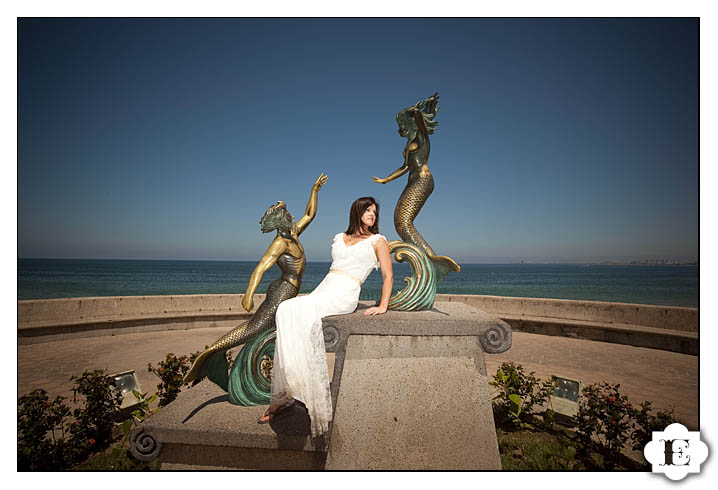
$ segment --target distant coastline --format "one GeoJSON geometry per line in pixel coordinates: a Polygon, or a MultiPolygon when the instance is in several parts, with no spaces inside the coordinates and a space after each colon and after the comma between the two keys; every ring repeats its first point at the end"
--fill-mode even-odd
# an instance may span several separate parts
{"type": "Polygon", "coordinates": [[[540,262],[524,261],[509,263],[506,264],[538,265],[576,265],[589,266],[604,265],[627,266],[697,266],[699,265],[698,261],[680,261],[668,259],[646,259],[642,260],[633,260],[627,261],[623,260],[619,261],[581,262],[540,262]]]}
{"type": "Polygon", "coordinates": [[[645,260],[640,260],[627,262],[618,262],[608,261],[602,262],[597,265],[630,265],[653,266],[698,266],[698,261],[691,261],[687,262],[681,261],[676,261],[665,259],[649,259],[645,260]]]}

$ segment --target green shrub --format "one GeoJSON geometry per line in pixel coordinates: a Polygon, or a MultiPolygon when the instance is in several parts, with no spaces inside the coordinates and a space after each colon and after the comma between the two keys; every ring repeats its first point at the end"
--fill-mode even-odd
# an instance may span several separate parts
{"type": "Polygon", "coordinates": [[[176,399],[180,392],[183,384],[183,379],[190,367],[189,358],[184,355],[177,357],[172,353],[168,353],[164,361],[160,361],[155,368],[148,362],[148,372],[152,372],[159,377],[161,381],[157,386],[157,394],[160,398],[159,407],[164,407],[176,399]]]}
{"type": "Polygon", "coordinates": [[[107,449],[112,442],[114,421],[122,397],[115,387],[113,379],[107,375],[105,371],[84,371],[83,376],[71,378],[75,383],[73,400],[77,403],[77,395],[83,396],[82,407],[72,410],[73,421],[69,422],[70,408],[63,403],[64,397],[58,396],[51,403],[45,390],[39,389],[22,396],[18,401],[18,470],[52,470],[65,469],[85,459],[89,454],[107,449]]]}
{"type": "Polygon", "coordinates": [[[546,403],[554,388],[553,380],[542,381],[531,372],[527,375],[522,366],[511,362],[501,364],[490,385],[498,389],[493,397],[492,404],[495,420],[500,424],[509,423],[519,428],[534,428],[531,424],[537,414],[534,408],[546,403]]]}
{"type": "Polygon", "coordinates": [[[607,470],[615,467],[622,450],[629,439],[634,424],[633,420],[634,410],[626,395],[621,395],[618,384],[609,384],[605,382],[584,387],[580,401],[578,412],[575,418],[577,431],[576,436],[585,457],[592,451],[597,450],[603,458],[607,470]]]}
{"type": "Polygon", "coordinates": [[[72,448],[76,453],[74,460],[81,460],[86,458],[90,453],[105,450],[112,442],[112,431],[118,411],[122,401],[122,395],[116,388],[114,381],[104,370],[95,370],[93,371],[85,371],[81,377],[72,377],[76,385],[73,389],[74,401],[77,401],[77,394],[85,398],[84,403],[81,408],[73,410],[74,421],[70,426],[72,448]]]}
{"type": "Polygon", "coordinates": [[[651,402],[645,401],[640,404],[640,409],[633,409],[632,415],[635,421],[633,434],[631,434],[632,450],[643,450],[648,442],[652,441],[652,432],[657,431],[662,431],[669,425],[676,422],[673,410],[669,411],[659,410],[655,416],[650,414],[651,410],[651,402]]]}
{"type": "Polygon", "coordinates": [[[18,401],[18,445],[17,450],[19,471],[35,470],[56,470],[65,468],[68,464],[67,457],[68,444],[66,440],[67,433],[64,422],[65,418],[69,415],[70,409],[63,403],[64,397],[58,396],[51,402],[46,391],[42,389],[37,389],[20,397],[18,401]]]}

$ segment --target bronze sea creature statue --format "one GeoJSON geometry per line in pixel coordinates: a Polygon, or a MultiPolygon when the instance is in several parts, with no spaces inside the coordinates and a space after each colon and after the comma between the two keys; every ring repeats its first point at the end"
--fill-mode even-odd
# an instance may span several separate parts
{"type": "Polygon", "coordinates": [[[216,341],[196,358],[191,368],[184,378],[185,383],[207,376],[212,381],[228,392],[232,403],[243,405],[263,404],[269,399],[271,383],[257,374],[262,354],[272,356],[275,331],[275,313],[280,303],[298,295],[306,262],[304,250],[298,238],[316,216],[318,192],[328,179],[322,172],[313,185],[304,216],[296,223],[282,200],[270,207],[260,221],[262,234],[276,230],[277,234],[251,275],[241,306],[249,313],[253,308],[253,297],[265,272],[277,263],[283,275],[268,287],[265,299],[249,321],[233,329],[216,341]],[[228,349],[244,344],[234,362],[230,374],[226,354],[228,349]]]}
{"type": "Polygon", "coordinates": [[[399,135],[407,139],[403,154],[403,164],[397,169],[385,178],[372,177],[374,182],[384,184],[394,180],[409,172],[408,181],[395,207],[394,218],[395,229],[404,242],[390,242],[390,248],[399,262],[408,257],[416,274],[411,279],[413,285],[398,294],[395,300],[401,296],[405,297],[403,302],[390,301],[390,309],[426,309],[432,306],[437,283],[450,271],[460,271],[459,265],[449,257],[437,255],[431,247],[414,226],[414,221],[434,189],[434,180],[428,165],[430,146],[429,135],[433,134],[439,122],[434,120],[438,112],[438,92],[432,96],[400,111],[396,116],[399,135]],[[416,289],[421,299],[407,301],[407,295],[411,295],[409,289],[416,289]],[[417,254],[407,251],[414,248],[420,250],[425,256],[409,257],[417,254]],[[418,264],[428,260],[428,264],[418,264]]]}

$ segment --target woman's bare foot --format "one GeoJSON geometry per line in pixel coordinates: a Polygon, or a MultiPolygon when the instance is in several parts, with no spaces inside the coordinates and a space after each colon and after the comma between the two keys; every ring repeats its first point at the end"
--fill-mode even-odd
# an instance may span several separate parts
{"type": "Polygon", "coordinates": [[[258,420],[258,424],[265,424],[270,422],[276,417],[284,415],[291,413],[294,406],[294,400],[291,401],[272,410],[272,406],[270,405],[262,416],[258,420]]]}
{"type": "Polygon", "coordinates": [[[265,424],[271,421],[274,415],[274,413],[270,412],[268,408],[267,410],[264,415],[263,415],[258,419],[258,423],[261,424],[265,424]]]}

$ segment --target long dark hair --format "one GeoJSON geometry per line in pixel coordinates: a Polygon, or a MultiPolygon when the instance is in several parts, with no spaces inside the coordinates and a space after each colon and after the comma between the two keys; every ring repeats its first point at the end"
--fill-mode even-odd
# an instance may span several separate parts
{"type": "Polygon", "coordinates": [[[372,205],[376,205],[376,218],[373,226],[367,230],[373,234],[379,234],[379,203],[372,197],[360,197],[354,201],[350,208],[349,225],[346,231],[346,235],[352,235],[355,233],[361,233],[364,228],[361,218],[366,210],[372,205]]]}

